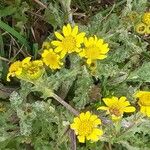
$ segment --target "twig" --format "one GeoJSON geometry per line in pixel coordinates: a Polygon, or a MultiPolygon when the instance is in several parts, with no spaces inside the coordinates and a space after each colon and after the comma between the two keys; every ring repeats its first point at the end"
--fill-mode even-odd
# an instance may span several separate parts
{"type": "Polygon", "coordinates": [[[0,60],[6,61],[8,62],[10,61],[6,58],[0,56],[0,60]]]}
{"type": "Polygon", "coordinates": [[[71,148],[69,149],[73,150],[76,150],[76,136],[73,130],[71,128],[70,130],[70,134],[69,132],[71,143],[71,148]]]}
{"type": "Polygon", "coordinates": [[[75,115],[78,116],[79,114],[79,112],[66,102],[54,93],[53,92],[52,97],[60,103],[71,112],[75,115]]]}
{"type": "Polygon", "coordinates": [[[34,1],[38,4],[45,9],[47,8],[47,6],[43,4],[43,3],[38,0],[32,0],[34,1]]]}
{"type": "Polygon", "coordinates": [[[110,141],[108,144],[109,150],[112,150],[112,147],[110,141]]]}

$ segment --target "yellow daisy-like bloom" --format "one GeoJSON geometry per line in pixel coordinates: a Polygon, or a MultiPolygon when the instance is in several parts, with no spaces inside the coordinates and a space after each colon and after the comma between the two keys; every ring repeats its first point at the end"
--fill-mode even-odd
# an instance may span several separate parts
{"type": "Polygon", "coordinates": [[[146,116],[150,117],[150,92],[148,91],[140,91],[136,93],[135,96],[135,97],[139,99],[138,102],[138,103],[140,107],[140,112],[144,114],[146,116]]]}
{"type": "Polygon", "coordinates": [[[70,24],[65,25],[67,26],[63,26],[62,33],[63,31],[63,35],[62,36],[59,32],[55,32],[55,36],[56,36],[58,40],[54,41],[52,41],[52,45],[56,46],[55,51],[57,54],[59,51],[62,59],[67,53],[79,52],[80,50],[81,44],[83,43],[84,35],[85,37],[85,32],[78,33],[78,26],[76,26],[72,28],[70,24]]]}
{"type": "Polygon", "coordinates": [[[145,34],[146,33],[146,29],[147,27],[144,23],[140,23],[136,25],[135,29],[137,33],[141,34],[145,34]]]}
{"type": "Polygon", "coordinates": [[[112,120],[118,120],[123,116],[124,112],[128,113],[133,112],[136,110],[135,107],[131,106],[129,102],[126,97],[121,97],[119,100],[117,97],[114,97],[110,98],[103,98],[103,100],[106,105],[107,106],[101,106],[97,109],[100,110],[106,110],[108,115],[109,113],[112,117],[112,120]]]}
{"type": "Polygon", "coordinates": [[[56,70],[54,69],[59,69],[62,67],[60,66],[64,64],[61,62],[61,60],[60,56],[53,51],[53,49],[48,49],[50,50],[44,50],[44,52],[42,54],[43,62],[52,69],[56,70]]]}
{"type": "Polygon", "coordinates": [[[146,23],[144,24],[150,25],[150,12],[146,12],[146,14],[145,12],[142,18],[143,23],[146,23]]]}
{"type": "Polygon", "coordinates": [[[34,80],[38,79],[43,73],[44,69],[43,66],[43,62],[40,60],[31,61],[31,57],[27,57],[22,61],[23,73],[22,77],[25,78],[29,79],[34,80]]]}
{"type": "Polygon", "coordinates": [[[12,64],[11,65],[9,68],[9,73],[7,75],[7,81],[10,81],[10,76],[14,77],[15,76],[19,76],[22,72],[22,65],[21,61],[17,61],[12,64]]]}
{"type": "Polygon", "coordinates": [[[103,132],[102,130],[98,128],[98,124],[99,125],[101,124],[101,120],[99,119],[97,115],[93,115],[88,111],[85,113],[81,113],[78,117],[74,118],[74,122],[70,125],[71,129],[73,129],[75,131],[75,135],[76,134],[79,141],[79,142],[84,143],[85,143],[85,140],[98,141],[100,136],[104,133],[103,132]]]}
{"type": "Polygon", "coordinates": [[[106,55],[109,50],[108,45],[106,42],[105,44],[103,39],[99,39],[95,36],[93,37],[88,38],[90,39],[86,38],[84,40],[85,49],[84,47],[81,52],[78,54],[82,57],[85,57],[87,60],[87,64],[89,65],[94,61],[99,59],[100,60],[104,59],[108,56],[106,55]]]}

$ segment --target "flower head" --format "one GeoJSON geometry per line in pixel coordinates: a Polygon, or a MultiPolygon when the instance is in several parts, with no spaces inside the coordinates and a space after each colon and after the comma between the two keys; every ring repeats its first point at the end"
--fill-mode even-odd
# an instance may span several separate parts
{"type": "Polygon", "coordinates": [[[9,72],[7,76],[7,81],[10,81],[9,77],[11,76],[13,77],[15,76],[20,79],[27,80],[35,80],[39,78],[43,73],[44,69],[43,66],[43,62],[40,60],[31,61],[31,57],[26,57],[25,59],[21,61],[17,61],[12,64],[9,69],[9,72]]]}
{"type": "Polygon", "coordinates": [[[138,99],[138,104],[140,107],[140,112],[149,117],[150,117],[150,92],[148,91],[140,91],[138,92],[134,95],[136,99],[137,97],[138,99]]]}
{"type": "Polygon", "coordinates": [[[56,46],[55,51],[56,53],[60,52],[61,56],[62,59],[67,53],[79,52],[80,50],[81,44],[83,43],[83,39],[85,35],[85,33],[84,32],[78,33],[78,26],[76,26],[72,28],[70,24],[65,25],[67,26],[63,26],[63,31],[62,29],[63,35],[58,32],[55,32],[55,36],[56,36],[58,40],[52,41],[52,45],[56,46]]]}
{"type": "Polygon", "coordinates": [[[100,59],[98,60],[104,59],[108,56],[106,55],[109,50],[108,45],[106,42],[105,44],[103,39],[99,39],[95,36],[93,37],[88,38],[90,39],[86,38],[84,40],[85,49],[84,47],[81,52],[78,54],[82,57],[85,57],[87,60],[87,64],[89,64],[89,65],[94,61],[98,59],[100,59]]]}
{"type": "Polygon", "coordinates": [[[136,25],[135,29],[137,33],[141,34],[145,34],[146,33],[146,29],[147,27],[144,23],[140,23],[136,25]]]}
{"type": "Polygon", "coordinates": [[[40,60],[31,61],[31,57],[27,57],[22,61],[23,73],[22,77],[25,78],[29,79],[30,80],[35,80],[39,78],[43,73],[44,69],[43,68],[43,62],[40,60]]]}
{"type": "Polygon", "coordinates": [[[9,68],[9,73],[7,75],[7,81],[10,81],[10,76],[14,77],[15,76],[19,76],[22,72],[22,65],[21,61],[17,61],[12,64],[11,65],[9,68]]]}
{"type": "Polygon", "coordinates": [[[145,12],[142,18],[143,23],[146,23],[144,24],[150,25],[150,12],[146,12],[146,14],[145,12]]]}
{"type": "Polygon", "coordinates": [[[44,52],[42,54],[43,62],[52,69],[57,69],[61,68],[61,64],[62,66],[63,64],[60,59],[60,56],[53,51],[53,49],[48,49],[50,50],[44,50],[44,52]]]}
{"type": "Polygon", "coordinates": [[[103,131],[97,127],[97,126],[101,124],[101,120],[96,115],[92,115],[88,110],[86,113],[81,113],[78,117],[74,118],[74,122],[70,125],[71,129],[73,129],[74,130],[76,135],[78,135],[77,137],[79,141],[79,142],[84,143],[85,143],[85,139],[93,141],[98,141],[100,136],[103,134],[103,131]]]}
{"type": "Polygon", "coordinates": [[[127,101],[126,97],[121,97],[119,100],[117,97],[114,97],[110,98],[103,98],[103,100],[106,105],[107,106],[101,106],[97,109],[100,110],[105,110],[108,112],[106,113],[111,115],[113,120],[117,120],[121,118],[123,116],[124,112],[128,113],[133,112],[135,111],[135,107],[131,106],[130,105],[129,101],[127,101]]]}

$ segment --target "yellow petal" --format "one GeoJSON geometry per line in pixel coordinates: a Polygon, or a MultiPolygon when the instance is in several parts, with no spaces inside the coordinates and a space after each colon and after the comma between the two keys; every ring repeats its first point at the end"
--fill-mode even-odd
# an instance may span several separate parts
{"type": "Polygon", "coordinates": [[[53,44],[51,45],[58,46],[62,43],[59,41],[52,41],[51,43],[53,44]]]}
{"type": "Polygon", "coordinates": [[[71,33],[72,29],[70,24],[67,24],[67,29],[69,36],[71,33]]]}
{"type": "Polygon", "coordinates": [[[140,112],[144,114],[146,114],[146,106],[141,106],[140,108],[140,112]]]}
{"type": "MultiPolygon", "coordinates": [[[[93,125],[96,126],[101,124],[101,120],[99,118],[93,121],[93,125]]],[[[91,119],[90,118],[90,120],[91,120],[91,119]]]]}
{"type": "Polygon", "coordinates": [[[146,114],[149,118],[150,116],[150,106],[147,106],[146,109],[146,114]]]}
{"type": "Polygon", "coordinates": [[[87,63],[89,66],[92,62],[92,60],[91,59],[87,59],[87,63]]]}
{"type": "Polygon", "coordinates": [[[48,50],[44,50],[43,54],[42,52],[42,57],[47,57],[45,56],[49,53],[48,50]]]}
{"type": "Polygon", "coordinates": [[[125,112],[134,112],[136,110],[135,107],[131,106],[127,107],[126,107],[122,110],[125,112]]]}
{"type": "Polygon", "coordinates": [[[106,55],[99,55],[98,58],[99,59],[101,60],[106,58],[108,56],[106,55]]]}
{"type": "Polygon", "coordinates": [[[103,135],[103,131],[100,129],[96,128],[94,129],[93,130],[93,134],[98,135],[96,136],[100,136],[103,135]]]}
{"type": "Polygon", "coordinates": [[[10,82],[10,79],[11,73],[8,73],[7,76],[7,81],[10,82]]]}
{"type": "Polygon", "coordinates": [[[99,39],[97,43],[98,45],[96,46],[100,47],[104,42],[104,40],[103,39],[99,39]]]}
{"type": "Polygon", "coordinates": [[[22,66],[25,67],[27,66],[25,65],[28,65],[31,59],[31,57],[26,57],[26,58],[22,60],[22,66]]]}
{"type": "Polygon", "coordinates": [[[138,98],[142,96],[144,93],[145,95],[145,91],[137,91],[139,92],[135,93],[134,97],[138,98]]]}
{"type": "Polygon", "coordinates": [[[103,131],[99,129],[93,129],[93,131],[88,137],[87,135],[87,140],[98,141],[100,136],[103,134],[103,131]]]}
{"type": "Polygon", "coordinates": [[[55,32],[55,36],[60,40],[63,40],[64,38],[59,32],[55,32]]]}
{"type": "Polygon", "coordinates": [[[74,117],[74,122],[78,124],[81,122],[79,118],[77,116],[75,119],[74,117]]]}
{"type": "Polygon", "coordinates": [[[61,58],[64,58],[67,52],[63,50],[60,55],[61,58]]]}
{"type": "Polygon", "coordinates": [[[96,35],[94,35],[94,40],[96,44],[98,40],[98,39],[96,35]]]}
{"type": "Polygon", "coordinates": [[[119,102],[124,102],[128,99],[126,97],[122,96],[121,98],[120,96],[119,102]]]}
{"type": "Polygon", "coordinates": [[[111,117],[113,121],[119,121],[122,117],[123,116],[118,116],[120,117],[113,115],[111,117]]]}
{"type": "Polygon", "coordinates": [[[118,98],[111,98],[113,99],[109,98],[103,98],[104,103],[108,106],[111,106],[118,101],[118,98]]]}
{"type": "Polygon", "coordinates": [[[72,31],[72,36],[76,36],[78,32],[78,26],[75,26],[72,31]]]}
{"type": "Polygon", "coordinates": [[[90,45],[92,45],[94,42],[94,38],[92,37],[90,37],[89,40],[90,45]]]}
{"type": "Polygon", "coordinates": [[[91,114],[88,110],[85,114],[85,119],[89,120],[88,119],[90,118],[91,114]]]}
{"type": "Polygon", "coordinates": [[[91,123],[92,122],[98,118],[97,115],[92,115],[90,118],[91,123]]]}
{"type": "Polygon", "coordinates": [[[78,129],[79,125],[75,123],[72,123],[70,126],[71,129],[78,129]]]}
{"type": "Polygon", "coordinates": [[[121,104],[125,107],[130,105],[130,102],[128,101],[126,101],[121,104]]]}
{"type": "Polygon", "coordinates": [[[85,50],[82,50],[79,54],[80,57],[84,57],[85,55],[85,50]]]}
{"type": "Polygon", "coordinates": [[[79,136],[77,137],[80,143],[85,143],[85,136],[79,136]]]}
{"type": "Polygon", "coordinates": [[[86,33],[84,32],[79,33],[76,37],[77,42],[78,42],[82,43],[84,41],[84,37],[86,33]]]}
{"type": "Polygon", "coordinates": [[[65,26],[63,26],[63,33],[65,37],[69,35],[68,32],[67,27],[65,26]]]}
{"type": "Polygon", "coordinates": [[[84,120],[85,120],[85,113],[81,113],[79,116],[79,117],[81,121],[84,120]]]}
{"type": "Polygon", "coordinates": [[[58,52],[62,51],[62,47],[60,46],[59,46],[55,48],[54,51],[54,52],[58,53],[58,52]]]}

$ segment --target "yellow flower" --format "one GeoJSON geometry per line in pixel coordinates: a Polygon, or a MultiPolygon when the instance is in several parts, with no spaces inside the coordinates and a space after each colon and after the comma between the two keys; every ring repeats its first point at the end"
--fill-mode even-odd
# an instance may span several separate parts
{"type": "Polygon", "coordinates": [[[20,61],[17,61],[12,64],[11,65],[9,68],[9,73],[7,75],[7,81],[10,81],[10,76],[15,77],[13,76],[17,76],[18,77],[22,72],[22,65],[20,61]]]}
{"type": "Polygon", "coordinates": [[[150,34],[150,25],[147,25],[146,28],[146,33],[149,34],[150,34]]]}
{"type": "Polygon", "coordinates": [[[146,12],[146,14],[145,12],[142,18],[143,23],[146,23],[144,24],[150,25],[150,12],[146,12]]]}
{"type": "Polygon", "coordinates": [[[150,92],[148,91],[140,91],[136,93],[135,96],[135,97],[139,99],[138,102],[138,103],[140,107],[140,112],[149,117],[150,117],[150,92]]]}
{"type": "Polygon", "coordinates": [[[52,69],[57,69],[61,68],[61,64],[62,66],[63,64],[60,59],[60,56],[53,51],[53,49],[48,49],[50,50],[44,50],[44,52],[42,54],[43,62],[52,69]]]}
{"type": "Polygon", "coordinates": [[[126,97],[121,97],[119,100],[117,97],[114,97],[110,98],[103,98],[103,100],[106,105],[107,106],[101,106],[97,109],[100,110],[106,110],[108,115],[109,113],[112,117],[112,120],[117,120],[121,118],[123,116],[124,112],[128,113],[133,112],[135,111],[135,107],[131,106],[130,105],[129,101],[127,101],[126,97]]]}
{"type": "Polygon", "coordinates": [[[83,41],[85,34],[84,32],[78,33],[78,26],[76,26],[72,28],[70,24],[65,25],[67,26],[63,26],[63,31],[62,29],[63,34],[62,36],[59,32],[55,32],[55,36],[56,36],[58,40],[54,41],[52,41],[52,45],[56,46],[55,51],[56,53],[60,52],[61,54],[61,58],[62,58],[68,53],[79,52],[80,50],[81,45],[83,42],[83,41]]]}
{"type": "Polygon", "coordinates": [[[23,73],[22,78],[31,80],[35,80],[37,79],[42,75],[44,70],[43,66],[43,62],[40,60],[31,61],[31,57],[27,57],[22,61],[23,73]]]}
{"type": "Polygon", "coordinates": [[[146,25],[144,23],[140,23],[136,25],[135,29],[137,33],[141,34],[145,34],[146,32],[146,25]]]}
{"type": "Polygon", "coordinates": [[[22,67],[24,68],[28,68],[31,62],[30,63],[31,57],[26,57],[26,58],[22,60],[22,67]]]}
{"type": "Polygon", "coordinates": [[[78,117],[74,118],[74,122],[70,125],[71,129],[73,129],[74,130],[76,135],[78,135],[77,137],[79,141],[79,142],[84,143],[85,143],[85,139],[93,141],[98,141],[100,136],[103,134],[103,131],[97,127],[97,126],[101,124],[101,120],[97,117],[99,116],[93,115],[92,115],[89,111],[85,113],[81,113],[78,117]]]}
{"type": "Polygon", "coordinates": [[[99,39],[95,36],[93,37],[88,38],[90,39],[85,38],[84,41],[85,48],[83,48],[81,52],[78,54],[82,57],[85,57],[87,60],[87,64],[89,64],[89,65],[94,61],[98,59],[104,59],[108,56],[106,54],[109,50],[108,45],[106,42],[105,44],[103,39],[99,39]]]}

